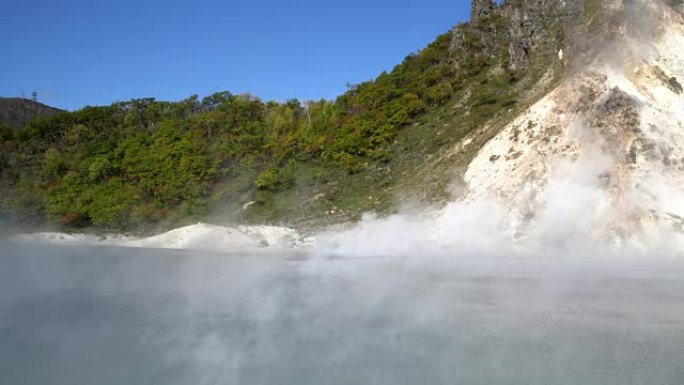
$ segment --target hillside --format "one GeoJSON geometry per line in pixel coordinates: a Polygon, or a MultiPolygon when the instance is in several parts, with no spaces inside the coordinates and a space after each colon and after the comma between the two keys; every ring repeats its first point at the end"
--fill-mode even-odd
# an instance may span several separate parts
{"type": "Polygon", "coordinates": [[[552,231],[555,238],[609,239],[617,243],[627,243],[679,238],[683,229],[684,143],[684,89],[682,85],[684,78],[684,21],[681,3],[663,3],[655,1],[634,1],[604,10],[605,19],[611,23],[599,27],[610,32],[605,43],[588,52],[569,78],[511,122],[480,150],[465,174],[470,200],[494,199],[509,213],[512,231],[523,236],[549,236],[552,231]]]}
{"type": "MultiPolygon", "coordinates": [[[[548,100],[568,96],[566,76],[580,73],[625,33],[624,22],[634,19],[600,1],[563,1],[507,0],[496,6],[491,0],[475,0],[472,6],[471,20],[442,35],[420,52],[407,56],[404,62],[373,80],[355,85],[334,101],[310,101],[264,102],[253,96],[221,92],[202,99],[193,96],[178,103],[144,99],[91,108],[32,121],[11,139],[3,141],[0,163],[0,214],[32,225],[148,232],[204,220],[216,223],[270,223],[309,229],[357,220],[367,210],[386,215],[408,207],[442,207],[466,191],[465,200],[494,194],[504,203],[526,187],[529,165],[546,166],[548,158],[527,156],[537,141],[559,143],[555,138],[566,126],[542,124],[541,114],[558,114],[559,107],[548,100]],[[505,137],[517,144],[508,148],[495,147],[505,137]]],[[[572,103],[565,108],[603,108],[594,104],[599,92],[586,84],[577,84],[577,98],[592,100],[585,107],[572,103]]],[[[676,89],[677,80],[666,66],[654,75],[676,89]]],[[[622,108],[625,99],[617,92],[605,108],[622,108]]],[[[525,210],[505,203],[526,219],[525,210]]],[[[601,123],[603,114],[594,114],[594,120],[601,123]]],[[[546,185],[542,177],[538,185],[542,190],[546,185]]],[[[538,152],[554,151],[541,146],[538,152]]]]}
{"type": "Polygon", "coordinates": [[[19,98],[6,98],[0,97],[0,125],[4,124],[14,129],[19,129],[23,127],[32,120],[39,117],[51,116],[64,111],[43,104],[32,100],[19,98]]]}

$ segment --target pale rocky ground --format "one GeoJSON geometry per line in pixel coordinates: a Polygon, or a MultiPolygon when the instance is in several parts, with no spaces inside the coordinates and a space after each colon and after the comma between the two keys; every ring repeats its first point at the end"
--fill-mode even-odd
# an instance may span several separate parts
{"type": "Polygon", "coordinates": [[[220,226],[201,223],[195,225],[187,226],[154,236],[143,238],[138,238],[126,236],[101,236],[78,234],[50,233],[52,232],[19,235],[12,238],[13,242],[24,243],[54,244],[69,245],[90,245],[115,246],[172,249],[215,250],[235,251],[270,248],[275,249],[291,249],[305,246],[309,241],[301,236],[293,229],[271,226],[220,226]]]}
{"type": "Polygon", "coordinates": [[[619,57],[605,57],[592,62],[526,111],[484,146],[470,165],[465,175],[468,191],[467,201],[490,199],[504,207],[510,216],[514,233],[523,237],[534,232],[536,225],[546,224],[544,214],[555,215],[553,211],[573,210],[560,214],[589,225],[591,235],[621,243],[625,242],[642,243],[651,237],[668,236],[676,237],[684,227],[684,121],[684,24],[681,15],[654,2],[644,2],[643,17],[648,20],[649,11],[658,22],[645,31],[622,30],[617,49],[609,46],[606,51],[619,53],[619,57]]]}

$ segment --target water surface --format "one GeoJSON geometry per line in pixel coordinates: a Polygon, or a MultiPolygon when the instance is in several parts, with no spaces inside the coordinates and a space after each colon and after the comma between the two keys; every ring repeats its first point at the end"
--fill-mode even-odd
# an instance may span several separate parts
{"type": "Polygon", "coordinates": [[[0,252],[0,384],[525,384],[683,384],[684,377],[684,268],[679,261],[597,261],[589,257],[572,263],[548,258],[465,257],[432,259],[420,257],[314,260],[278,255],[244,255],[117,248],[3,246],[0,252]]]}

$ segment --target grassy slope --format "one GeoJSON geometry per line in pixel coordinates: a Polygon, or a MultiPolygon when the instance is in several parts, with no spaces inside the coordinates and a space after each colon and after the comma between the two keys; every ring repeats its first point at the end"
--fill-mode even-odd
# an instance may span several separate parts
{"type": "MultiPolygon", "coordinates": [[[[405,203],[439,206],[452,198],[452,190],[479,149],[517,115],[556,86],[561,71],[557,64],[549,68],[549,53],[535,57],[526,75],[516,83],[510,83],[505,76],[498,77],[486,72],[467,80],[461,89],[453,95],[447,103],[420,116],[415,123],[399,132],[391,148],[392,158],[386,166],[351,175],[340,172],[326,172],[322,179],[328,182],[314,182],[311,168],[300,168],[298,175],[299,183],[297,187],[278,194],[261,194],[258,202],[245,211],[239,205],[232,205],[216,215],[216,220],[225,219],[257,223],[269,221],[307,228],[359,219],[364,212],[371,211],[383,215],[395,212],[405,203]],[[482,102],[483,95],[489,95],[501,90],[505,92],[492,101],[482,102]],[[473,141],[464,148],[460,145],[466,136],[473,141]]],[[[234,201],[246,202],[253,192],[247,190],[243,198],[234,201]]]]}

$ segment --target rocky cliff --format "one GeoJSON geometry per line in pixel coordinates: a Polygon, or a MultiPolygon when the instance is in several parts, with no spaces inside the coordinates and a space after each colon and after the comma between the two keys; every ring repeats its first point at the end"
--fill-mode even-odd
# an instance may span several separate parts
{"type": "MultiPolygon", "coordinates": [[[[637,242],[684,229],[684,135],[684,99],[682,84],[684,77],[684,21],[680,12],[670,4],[653,1],[629,1],[625,0],[596,5],[591,15],[584,9],[584,28],[606,31],[584,55],[573,49],[564,55],[570,67],[560,85],[512,121],[482,148],[469,166],[465,176],[469,191],[468,200],[492,198],[508,209],[516,235],[524,237],[544,227],[554,226],[543,217],[555,207],[565,211],[566,222],[583,222],[581,236],[609,238],[617,242],[637,242]]],[[[553,231],[575,231],[581,227],[561,223],[553,231]]],[[[574,47],[587,46],[586,42],[571,41],[574,47]]],[[[513,61],[519,56],[511,55],[513,61]]]]}

